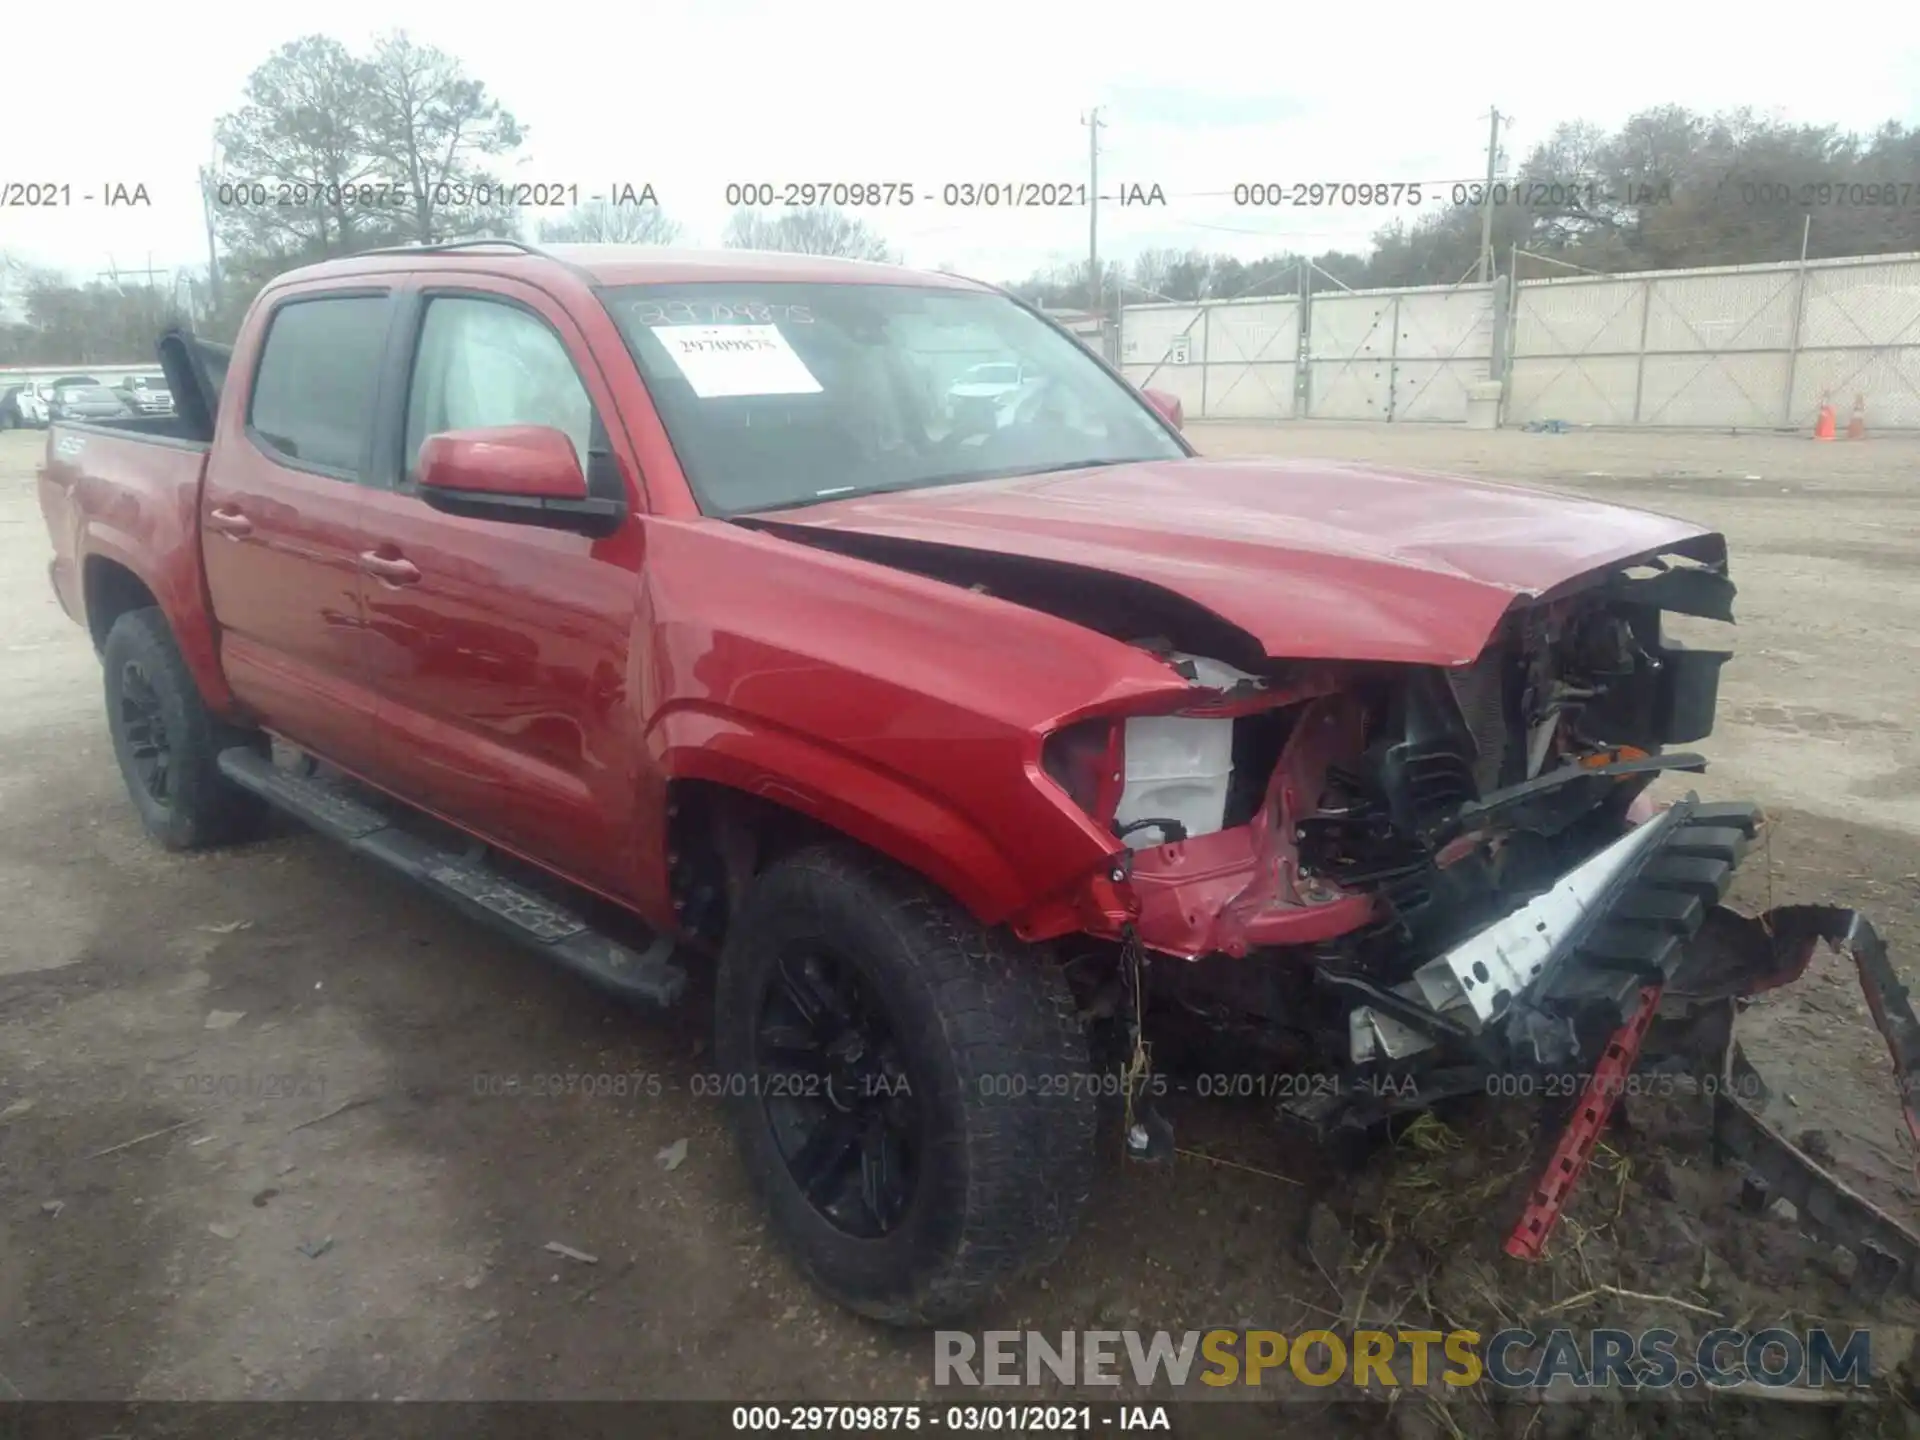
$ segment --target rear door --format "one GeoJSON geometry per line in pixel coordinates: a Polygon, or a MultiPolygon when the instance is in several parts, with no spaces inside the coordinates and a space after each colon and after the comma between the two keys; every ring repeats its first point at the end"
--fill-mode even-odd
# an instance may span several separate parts
{"type": "Polygon", "coordinates": [[[632,824],[643,744],[630,694],[643,530],[638,521],[638,472],[608,386],[583,335],[560,303],[535,286],[491,274],[420,275],[421,289],[405,300],[386,383],[396,397],[381,444],[395,485],[370,494],[364,531],[382,572],[365,581],[369,668],[378,696],[378,783],[490,839],[611,892],[627,893],[634,880],[632,824]],[[431,433],[510,424],[549,424],[572,439],[593,494],[625,500],[630,519],[606,539],[430,510],[417,493],[414,470],[421,445],[431,433]]]}
{"type": "Polygon", "coordinates": [[[373,702],[364,671],[362,590],[362,514],[372,469],[370,461],[378,377],[394,306],[391,292],[361,284],[303,289],[277,301],[234,375],[246,378],[245,393],[222,396],[201,504],[202,547],[210,599],[220,629],[223,669],[235,694],[275,731],[349,768],[361,768],[371,757],[373,702]]]}

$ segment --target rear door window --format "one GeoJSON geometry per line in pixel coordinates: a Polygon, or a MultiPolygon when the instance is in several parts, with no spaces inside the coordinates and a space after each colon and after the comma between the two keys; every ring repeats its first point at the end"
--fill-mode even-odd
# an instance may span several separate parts
{"type": "Polygon", "coordinates": [[[291,464],[357,480],[363,476],[375,407],[377,382],[389,319],[389,297],[359,295],[293,300],[281,306],[272,319],[257,370],[248,416],[251,434],[269,453],[291,464]]]}

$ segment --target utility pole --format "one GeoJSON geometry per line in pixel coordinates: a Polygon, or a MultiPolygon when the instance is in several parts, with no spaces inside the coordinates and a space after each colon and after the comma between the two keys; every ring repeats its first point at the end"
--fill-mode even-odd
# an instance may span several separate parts
{"type": "Polygon", "coordinates": [[[213,183],[210,168],[202,167],[200,171],[200,182],[203,204],[203,219],[205,227],[208,251],[208,270],[209,292],[213,309],[217,311],[220,304],[220,283],[212,203],[213,183]]]}
{"type": "Polygon", "coordinates": [[[1492,110],[1488,144],[1486,172],[1486,190],[1483,196],[1480,257],[1475,278],[1481,283],[1489,283],[1493,273],[1492,225],[1494,188],[1496,180],[1499,149],[1499,133],[1502,116],[1496,107],[1492,110]]]}
{"type": "Polygon", "coordinates": [[[1100,107],[1096,106],[1081,120],[1089,129],[1090,141],[1089,164],[1089,277],[1092,312],[1099,317],[1103,312],[1102,281],[1098,248],[1098,212],[1099,194],[1098,187],[1099,131],[1106,123],[1100,119],[1100,107]]]}

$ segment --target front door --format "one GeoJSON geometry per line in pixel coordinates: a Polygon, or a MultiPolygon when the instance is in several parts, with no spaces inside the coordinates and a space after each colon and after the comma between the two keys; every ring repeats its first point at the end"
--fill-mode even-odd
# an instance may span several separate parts
{"type": "Polygon", "coordinates": [[[390,295],[362,290],[300,292],[278,304],[267,318],[249,393],[224,395],[201,497],[200,529],[209,596],[220,633],[222,668],[234,692],[269,728],[349,768],[361,768],[371,755],[373,706],[361,649],[362,511],[367,496],[378,373],[394,303],[390,295]]]}
{"type": "Polygon", "coordinates": [[[491,277],[461,287],[428,289],[410,298],[402,323],[411,360],[388,373],[406,392],[404,418],[388,439],[398,447],[395,489],[370,494],[365,526],[368,544],[383,566],[365,585],[370,673],[377,697],[381,784],[477,833],[615,894],[630,893],[634,872],[632,821],[643,740],[629,696],[643,528],[634,519],[608,538],[449,515],[427,508],[414,485],[417,456],[427,436],[452,430],[515,424],[551,425],[571,438],[595,493],[622,497],[636,509],[635,466],[623,433],[609,433],[612,399],[584,339],[560,306],[533,286],[491,277]]]}

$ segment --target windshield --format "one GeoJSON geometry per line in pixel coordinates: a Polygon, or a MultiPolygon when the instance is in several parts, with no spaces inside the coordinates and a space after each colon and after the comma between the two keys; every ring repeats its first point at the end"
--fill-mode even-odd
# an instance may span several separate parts
{"type": "Polygon", "coordinates": [[[675,450],[704,511],[721,516],[781,508],[850,495],[1145,460],[1180,458],[1187,453],[1152,410],[1072,339],[999,294],[934,288],[750,282],[614,287],[601,292],[644,375],[675,450]],[[968,385],[1004,383],[1005,394],[967,395],[968,385]]]}

